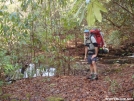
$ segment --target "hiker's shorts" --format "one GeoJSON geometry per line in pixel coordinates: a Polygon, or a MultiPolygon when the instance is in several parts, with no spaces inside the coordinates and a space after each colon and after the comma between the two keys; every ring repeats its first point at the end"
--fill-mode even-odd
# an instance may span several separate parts
{"type": "Polygon", "coordinates": [[[93,55],[88,55],[87,62],[88,60],[88,64],[92,64],[92,61],[96,61],[95,62],[97,61],[97,57],[95,57],[92,59],[91,60],[92,56],[93,55]]]}

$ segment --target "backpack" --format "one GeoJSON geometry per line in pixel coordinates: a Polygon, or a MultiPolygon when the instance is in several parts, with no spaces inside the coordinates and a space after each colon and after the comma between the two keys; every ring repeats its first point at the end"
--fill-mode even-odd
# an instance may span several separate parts
{"type": "Polygon", "coordinates": [[[103,48],[104,43],[103,38],[100,32],[100,30],[96,29],[94,30],[90,30],[90,34],[91,32],[92,36],[93,34],[97,42],[99,50],[101,48],[103,48]]]}

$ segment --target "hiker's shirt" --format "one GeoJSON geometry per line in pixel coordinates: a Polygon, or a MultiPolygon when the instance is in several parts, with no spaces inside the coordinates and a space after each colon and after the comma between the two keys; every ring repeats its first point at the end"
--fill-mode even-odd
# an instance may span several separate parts
{"type": "Polygon", "coordinates": [[[84,43],[84,45],[88,47],[88,55],[92,55],[95,54],[95,47],[97,47],[97,43],[95,37],[92,35],[91,35],[87,38],[85,38],[84,43]]]}

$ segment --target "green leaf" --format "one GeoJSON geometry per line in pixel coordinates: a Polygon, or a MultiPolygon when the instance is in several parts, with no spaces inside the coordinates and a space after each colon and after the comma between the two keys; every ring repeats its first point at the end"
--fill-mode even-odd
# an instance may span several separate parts
{"type": "Polygon", "coordinates": [[[93,4],[93,9],[94,15],[99,22],[103,21],[102,20],[102,16],[100,10],[100,9],[96,3],[93,4]]]}
{"type": "Polygon", "coordinates": [[[11,5],[13,2],[13,0],[10,0],[11,5]]]}
{"type": "Polygon", "coordinates": [[[94,25],[95,19],[92,9],[92,4],[89,4],[88,7],[87,18],[88,26],[90,26],[94,25]]]}
{"type": "Polygon", "coordinates": [[[3,11],[1,9],[0,11],[0,16],[4,15],[3,14],[3,11]]]}
{"type": "Polygon", "coordinates": [[[83,3],[79,8],[74,16],[76,18],[79,14],[83,6],[83,3]]]}
{"type": "Polygon", "coordinates": [[[10,29],[10,27],[6,25],[2,27],[4,28],[3,29],[5,33],[10,29]]]}
{"type": "Polygon", "coordinates": [[[58,3],[61,4],[59,5],[63,7],[67,4],[66,0],[58,0],[58,3]]]}
{"type": "Polygon", "coordinates": [[[42,4],[43,2],[43,0],[38,0],[38,4],[42,4]]]}
{"type": "Polygon", "coordinates": [[[80,18],[79,25],[80,25],[84,17],[86,8],[83,9],[85,10],[83,10],[80,18]]]}
{"type": "Polygon", "coordinates": [[[134,75],[133,74],[132,79],[134,79],[134,75]]]}
{"type": "Polygon", "coordinates": [[[107,10],[100,2],[96,1],[93,3],[97,5],[97,9],[98,7],[101,11],[106,12],[107,12],[107,10]]]}
{"type": "MultiPolygon", "coordinates": [[[[4,82],[0,80],[0,85],[1,87],[4,83],[4,82]]],[[[2,93],[2,89],[0,87],[0,96],[2,93]]]]}

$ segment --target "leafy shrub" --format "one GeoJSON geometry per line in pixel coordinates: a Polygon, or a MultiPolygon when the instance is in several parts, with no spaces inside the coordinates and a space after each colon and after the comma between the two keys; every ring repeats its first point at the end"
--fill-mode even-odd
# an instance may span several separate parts
{"type": "Polygon", "coordinates": [[[110,44],[116,47],[118,47],[120,45],[121,41],[121,33],[118,31],[116,30],[114,31],[110,34],[108,38],[109,40],[108,39],[108,44],[110,44]]]}
{"type": "Polygon", "coordinates": [[[11,63],[11,57],[7,55],[6,56],[6,51],[4,50],[0,50],[0,79],[1,79],[0,83],[1,85],[3,80],[4,82],[4,77],[8,74],[14,69],[12,64],[11,63]]]}

